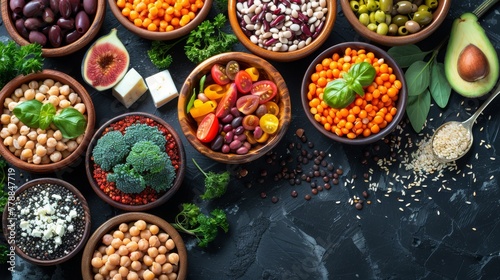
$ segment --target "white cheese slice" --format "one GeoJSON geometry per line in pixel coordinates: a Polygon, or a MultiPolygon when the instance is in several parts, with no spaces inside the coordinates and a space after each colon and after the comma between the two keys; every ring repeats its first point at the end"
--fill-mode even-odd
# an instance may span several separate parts
{"type": "Polygon", "coordinates": [[[118,84],[113,87],[112,92],[113,96],[119,100],[127,109],[136,101],[146,92],[148,88],[143,79],[137,71],[132,67],[118,84]]]}
{"type": "Polygon", "coordinates": [[[149,88],[150,93],[152,97],[156,108],[158,108],[162,106],[179,95],[178,91],[168,70],[165,70],[146,78],[146,82],[149,88]]]}

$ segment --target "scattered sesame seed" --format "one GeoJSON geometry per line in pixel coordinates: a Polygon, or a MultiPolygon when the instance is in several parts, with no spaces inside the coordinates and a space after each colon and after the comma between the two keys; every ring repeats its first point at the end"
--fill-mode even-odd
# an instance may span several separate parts
{"type": "Polygon", "coordinates": [[[477,230],[474,226],[472,229],[473,231],[477,231],[477,230]]]}
{"type": "Polygon", "coordinates": [[[469,205],[472,203],[469,201],[464,202],[469,205]]]}
{"type": "Polygon", "coordinates": [[[358,215],[356,215],[356,218],[360,220],[362,218],[358,215]]]}
{"type": "Polygon", "coordinates": [[[438,209],[437,211],[437,215],[440,215],[440,211],[438,209]]]}

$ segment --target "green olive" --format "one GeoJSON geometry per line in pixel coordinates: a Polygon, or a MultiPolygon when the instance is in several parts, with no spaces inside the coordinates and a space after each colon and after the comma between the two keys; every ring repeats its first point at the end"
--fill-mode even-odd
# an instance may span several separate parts
{"type": "Polygon", "coordinates": [[[370,20],[370,23],[375,23],[377,22],[375,16],[375,12],[370,12],[369,16],[370,20]]]}
{"type": "Polygon", "coordinates": [[[391,36],[397,35],[398,31],[398,26],[395,24],[393,23],[389,25],[388,35],[393,35],[391,36]]]}
{"type": "Polygon", "coordinates": [[[399,26],[404,26],[405,22],[409,20],[408,16],[404,15],[397,15],[392,18],[392,23],[396,24],[399,28],[399,26]]]}
{"type": "Polygon", "coordinates": [[[414,0],[413,3],[414,4],[418,6],[422,5],[424,2],[424,0],[414,0]]]}
{"type": "Polygon", "coordinates": [[[417,10],[418,11],[429,11],[432,10],[428,7],[430,6],[424,5],[420,5],[417,10]]]}
{"type": "Polygon", "coordinates": [[[396,4],[396,9],[399,14],[410,14],[412,11],[412,3],[409,1],[401,1],[396,4]]]}
{"type": "Polygon", "coordinates": [[[388,25],[384,22],[379,24],[378,24],[376,32],[381,35],[385,35],[387,34],[389,29],[388,25]]]}
{"type": "Polygon", "coordinates": [[[386,14],[385,17],[385,22],[387,25],[391,24],[392,20],[392,16],[388,14],[386,14]]]}
{"type": "Polygon", "coordinates": [[[432,14],[431,12],[421,11],[417,11],[413,16],[413,20],[420,24],[422,26],[429,24],[432,20],[433,19],[432,14]]]}
{"type": "Polygon", "coordinates": [[[418,32],[421,28],[419,24],[413,20],[409,20],[405,23],[405,27],[408,32],[413,34],[414,33],[418,32]]]}
{"type": "Polygon", "coordinates": [[[360,5],[358,1],[350,1],[350,5],[351,9],[355,12],[358,12],[360,5]]]}
{"type": "Polygon", "coordinates": [[[402,35],[403,36],[408,34],[408,31],[404,25],[402,27],[401,25],[398,29],[398,35],[402,35]]]}
{"type": "Polygon", "coordinates": [[[366,6],[367,4],[368,10],[373,12],[377,10],[377,4],[375,0],[368,0],[366,6]]]}
{"type": "Polygon", "coordinates": [[[428,6],[432,9],[433,9],[437,8],[438,4],[438,1],[436,0],[425,0],[425,4],[428,6]]]}
{"type": "Polygon", "coordinates": [[[374,17],[375,21],[379,23],[385,23],[386,19],[386,16],[384,12],[379,10],[375,12],[374,17]]]}
{"type": "Polygon", "coordinates": [[[360,4],[358,11],[359,14],[366,13],[370,12],[369,11],[368,8],[366,4],[360,4]]]}
{"type": "Polygon", "coordinates": [[[380,10],[387,14],[391,13],[391,12],[393,8],[393,0],[379,0],[379,2],[380,10]]]}
{"type": "Polygon", "coordinates": [[[375,32],[376,31],[378,26],[376,25],[378,24],[373,23],[369,23],[371,24],[368,24],[367,28],[370,30],[375,32]]]}
{"type": "Polygon", "coordinates": [[[413,3],[412,6],[412,11],[413,13],[417,11],[418,10],[418,6],[417,5],[413,3]]]}
{"type": "Polygon", "coordinates": [[[369,15],[367,13],[363,13],[359,15],[359,20],[363,25],[367,26],[370,22],[369,15]]]}

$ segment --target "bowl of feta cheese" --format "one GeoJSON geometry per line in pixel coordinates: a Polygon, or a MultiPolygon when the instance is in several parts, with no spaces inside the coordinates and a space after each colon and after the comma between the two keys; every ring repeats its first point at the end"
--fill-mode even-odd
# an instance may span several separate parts
{"type": "MultiPolygon", "coordinates": [[[[13,199],[8,201],[3,214],[3,232],[8,243],[16,255],[36,265],[47,266],[63,263],[77,254],[84,246],[90,234],[91,224],[90,210],[84,196],[71,184],[63,180],[52,178],[39,178],[27,182],[17,189],[14,194],[13,199]]],[[[7,261],[14,261],[13,258],[7,261]]]]}

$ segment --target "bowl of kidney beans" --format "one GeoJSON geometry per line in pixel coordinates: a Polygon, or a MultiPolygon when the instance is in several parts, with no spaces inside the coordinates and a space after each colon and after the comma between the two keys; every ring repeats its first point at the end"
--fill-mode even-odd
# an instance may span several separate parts
{"type": "Polygon", "coordinates": [[[290,122],[291,114],[291,106],[289,92],[283,77],[269,62],[253,54],[238,52],[228,52],[211,57],[200,64],[188,75],[180,92],[178,104],[178,113],[180,125],[186,137],[192,146],[201,153],[216,161],[229,164],[239,164],[252,161],[264,155],[277,145],[285,134],[290,122]]]}
{"type": "Polygon", "coordinates": [[[88,44],[98,33],[102,25],[105,16],[106,4],[105,0],[7,0],[1,2],[1,11],[5,26],[7,31],[14,41],[20,45],[26,45],[30,43],[38,43],[42,45],[42,55],[45,57],[58,57],[67,55],[75,52],[88,44]]]}
{"type": "Polygon", "coordinates": [[[271,60],[284,62],[297,60],[308,56],[320,47],[329,38],[336,18],[337,0],[288,0],[280,1],[274,0],[270,1],[254,0],[228,0],[228,17],[233,31],[243,45],[253,53],[261,57],[271,60]]]}

